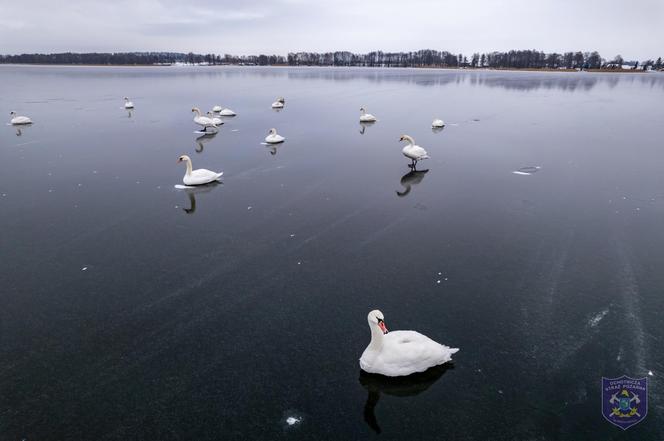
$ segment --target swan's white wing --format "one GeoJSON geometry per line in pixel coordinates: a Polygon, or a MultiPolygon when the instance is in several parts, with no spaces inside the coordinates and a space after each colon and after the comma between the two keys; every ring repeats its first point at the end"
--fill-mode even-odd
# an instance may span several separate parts
{"type": "Polygon", "coordinates": [[[11,121],[12,124],[28,124],[32,123],[31,119],[29,117],[23,116],[18,116],[14,118],[11,121]]]}
{"type": "Polygon", "coordinates": [[[187,185],[201,185],[209,183],[218,180],[223,174],[223,172],[220,173],[205,169],[197,169],[192,171],[190,175],[184,177],[183,182],[187,185]]]}
{"type": "Polygon", "coordinates": [[[428,154],[426,150],[423,148],[419,146],[415,145],[416,146],[412,146],[410,150],[417,158],[422,159],[428,158],[428,154]]]}
{"type": "Polygon", "coordinates": [[[456,348],[452,348],[442,345],[415,331],[392,331],[384,336],[383,343],[379,356],[375,360],[372,367],[379,373],[390,376],[398,376],[409,375],[416,372],[422,372],[434,366],[442,364],[451,360],[451,355],[459,350],[456,348]]]}

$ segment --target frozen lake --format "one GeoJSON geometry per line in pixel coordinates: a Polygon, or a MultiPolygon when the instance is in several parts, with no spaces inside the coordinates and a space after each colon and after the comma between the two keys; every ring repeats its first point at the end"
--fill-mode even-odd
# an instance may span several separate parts
{"type": "Polygon", "coordinates": [[[654,440],[664,438],[664,150],[664,75],[306,68],[129,68],[0,66],[0,108],[7,123],[11,109],[36,121],[20,132],[3,124],[0,135],[0,438],[10,440],[343,440],[366,439],[399,440],[654,440]],[[461,348],[450,367],[397,383],[360,374],[358,358],[370,340],[366,314],[380,307],[391,330],[415,329],[442,343],[461,348]],[[623,375],[650,378],[649,413],[643,422],[623,433],[601,416],[600,381],[623,375]],[[199,137],[190,112],[193,105],[207,111],[217,103],[237,111],[213,137],[199,137]],[[179,190],[185,168],[175,160],[187,153],[195,166],[224,171],[223,185],[179,190]],[[411,134],[432,156],[410,174],[398,137],[411,134]],[[275,149],[261,144],[271,126],[287,139],[275,149]],[[358,122],[361,105],[380,120],[365,128],[358,122]],[[430,128],[433,118],[444,118],[448,127],[436,133],[430,128]],[[269,107],[278,95],[287,99],[280,113],[269,107]],[[122,97],[129,96],[137,107],[130,115],[123,107],[122,97]]]}

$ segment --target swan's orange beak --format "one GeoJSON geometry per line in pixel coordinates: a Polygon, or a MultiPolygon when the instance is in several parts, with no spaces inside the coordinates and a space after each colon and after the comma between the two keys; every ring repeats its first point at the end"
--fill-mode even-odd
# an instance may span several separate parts
{"type": "Polygon", "coordinates": [[[383,333],[383,334],[387,334],[388,332],[388,330],[383,320],[379,320],[378,323],[378,325],[383,333]]]}

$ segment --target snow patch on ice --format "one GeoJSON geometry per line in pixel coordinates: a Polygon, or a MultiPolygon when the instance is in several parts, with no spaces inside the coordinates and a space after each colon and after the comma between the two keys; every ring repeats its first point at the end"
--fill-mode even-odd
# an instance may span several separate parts
{"type": "Polygon", "coordinates": [[[591,327],[596,327],[599,323],[606,315],[608,313],[608,309],[604,309],[589,319],[588,324],[591,327]]]}

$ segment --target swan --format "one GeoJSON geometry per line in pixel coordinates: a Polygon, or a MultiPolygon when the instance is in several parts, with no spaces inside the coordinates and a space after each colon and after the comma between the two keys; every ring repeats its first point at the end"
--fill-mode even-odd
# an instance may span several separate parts
{"type": "Polygon", "coordinates": [[[412,166],[415,166],[419,160],[429,159],[427,151],[423,148],[419,146],[415,145],[415,142],[413,138],[407,135],[403,135],[400,137],[400,141],[407,141],[408,143],[402,150],[403,155],[412,160],[412,166]]]}
{"type": "Polygon", "coordinates": [[[224,122],[219,118],[215,116],[214,115],[212,112],[207,112],[207,117],[211,119],[214,125],[216,125],[216,126],[224,124],[224,122]]]}
{"type": "Polygon", "coordinates": [[[11,118],[10,123],[13,125],[19,125],[32,124],[32,120],[28,117],[24,116],[17,116],[16,112],[11,110],[10,114],[11,118]]]}
{"type": "Polygon", "coordinates": [[[445,125],[444,121],[440,119],[434,119],[432,123],[432,128],[443,128],[445,125]]]}
{"type": "Polygon", "coordinates": [[[192,163],[190,157],[186,155],[183,155],[178,158],[178,163],[182,162],[186,162],[186,172],[183,178],[183,183],[188,186],[203,185],[219,180],[223,174],[223,172],[216,172],[205,169],[200,169],[192,170],[192,163]]]}
{"type": "Polygon", "coordinates": [[[361,113],[360,118],[360,122],[373,122],[377,121],[376,117],[374,115],[367,113],[364,107],[361,107],[360,110],[361,113]]]}
{"type": "Polygon", "coordinates": [[[282,97],[278,97],[275,102],[272,103],[271,107],[274,108],[283,108],[285,104],[285,99],[282,97]]]}
{"type": "Polygon", "coordinates": [[[268,135],[265,139],[265,143],[266,142],[270,144],[274,144],[283,142],[285,139],[284,137],[278,134],[275,128],[273,128],[269,130],[268,135]]]}
{"type": "Polygon", "coordinates": [[[395,331],[388,333],[382,312],[378,310],[373,310],[368,314],[367,318],[371,332],[371,341],[363,353],[359,361],[361,369],[365,372],[379,374],[391,377],[404,376],[419,372],[423,372],[432,367],[451,361],[451,355],[458,352],[459,348],[452,348],[442,345],[415,331],[395,331]]]}
{"type": "Polygon", "coordinates": [[[130,101],[128,97],[124,97],[125,104],[124,105],[125,109],[133,109],[134,107],[134,106],[133,102],[130,101]]]}
{"type": "Polygon", "coordinates": [[[194,117],[194,122],[199,125],[203,127],[203,131],[205,131],[209,128],[212,128],[215,132],[217,126],[212,119],[201,115],[200,109],[195,107],[191,110],[196,114],[194,117]]]}
{"type": "Polygon", "coordinates": [[[236,113],[232,110],[228,108],[223,108],[223,107],[219,105],[215,105],[212,110],[213,113],[218,114],[222,116],[236,116],[236,113]]]}

